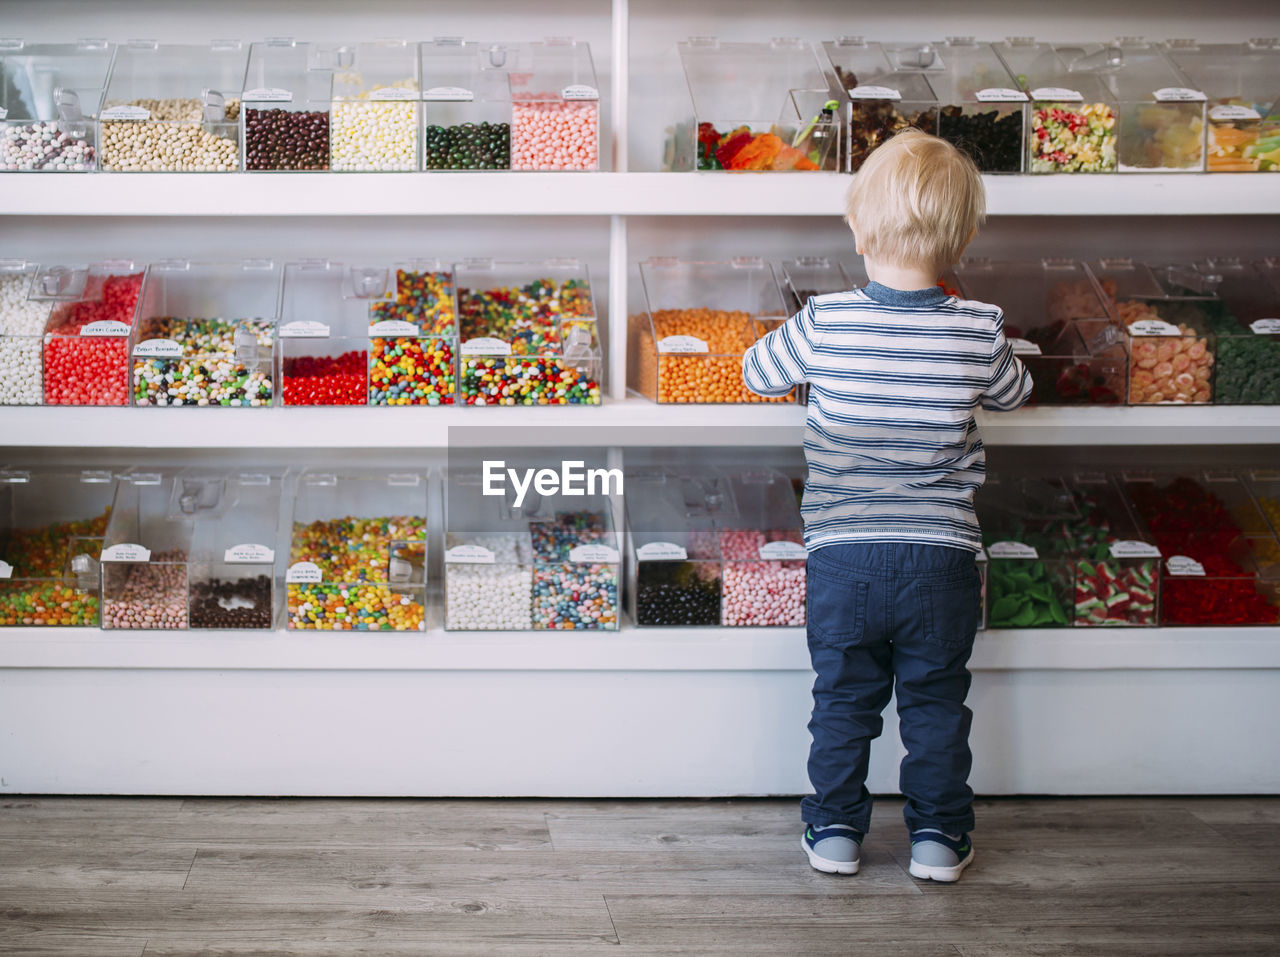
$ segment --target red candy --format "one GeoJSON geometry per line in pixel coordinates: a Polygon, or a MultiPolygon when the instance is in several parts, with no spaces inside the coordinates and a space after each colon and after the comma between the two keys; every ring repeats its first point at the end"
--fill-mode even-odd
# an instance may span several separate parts
{"type": "Polygon", "coordinates": [[[109,276],[102,283],[100,299],[75,302],[59,307],[51,319],[44,349],[44,399],[46,404],[87,405],[128,405],[129,381],[128,338],[119,336],[81,336],[79,331],[92,322],[113,321],[131,325],[143,277],[139,275],[109,276]]]}
{"type": "Polygon", "coordinates": [[[366,401],[366,381],[367,353],[359,351],[349,351],[337,357],[300,356],[284,359],[282,397],[285,405],[364,405],[366,401]]]}

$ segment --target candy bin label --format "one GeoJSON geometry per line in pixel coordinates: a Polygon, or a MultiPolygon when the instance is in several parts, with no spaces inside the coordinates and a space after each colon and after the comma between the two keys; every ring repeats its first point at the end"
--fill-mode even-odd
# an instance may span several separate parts
{"type": "Polygon", "coordinates": [[[382,320],[371,324],[368,331],[370,336],[403,336],[416,337],[421,333],[416,324],[400,320],[382,320]]]}
{"type": "Polygon", "coordinates": [[[494,355],[509,356],[513,353],[511,343],[492,337],[477,337],[464,341],[461,346],[461,354],[466,355],[494,355]]]}
{"type": "Polygon", "coordinates": [[[807,552],[803,544],[787,541],[773,541],[761,545],[758,552],[760,558],[766,560],[803,560],[807,558],[807,552]]]}
{"type": "Polygon", "coordinates": [[[576,84],[564,87],[561,92],[562,98],[568,100],[599,100],[599,92],[596,88],[586,85],[576,84]]]}
{"type": "Polygon", "coordinates": [[[151,113],[147,108],[127,105],[119,105],[103,109],[99,115],[100,119],[105,120],[145,121],[150,119],[151,113]]]}
{"type": "Polygon", "coordinates": [[[680,354],[709,353],[708,342],[693,336],[685,335],[670,335],[658,340],[658,353],[680,354]]]}
{"type": "Polygon", "coordinates": [[[851,99],[864,99],[897,101],[901,99],[900,91],[887,87],[872,85],[860,85],[846,91],[851,99]]]}
{"type": "Polygon", "coordinates": [[[670,561],[674,560],[681,561],[687,560],[687,551],[684,547],[674,543],[666,542],[651,542],[637,547],[636,556],[639,561],[670,561]]]}
{"type": "Polygon", "coordinates": [[[1203,102],[1206,98],[1205,94],[1201,91],[1188,88],[1176,87],[1158,88],[1152,95],[1157,102],[1203,102]]]}
{"type": "Polygon", "coordinates": [[[1159,319],[1146,319],[1133,322],[1128,328],[1131,334],[1135,336],[1178,336],[1183,333],[1177,326],[1159,319]]]}
{"type": "Polygon", "coordinates": [[[129,335],[130,327],[127,323],[111,320],[102,320],[89,323],[80,328],[78,335],[83,336],[124,337],[129,335]]]}
{"type": "Polygon", "coordinates": [[[242,101],[265,102],[292,102],[293,96],[291,91],[278,88],[257,88],[244,91],[241,97],[242,101]]]}
{"type": "Polygon", "coordinates": [[[477,545],[458,545],[446,550],[444,559],[448,563],[475,564],[494,564],[495,556],[491,550],[477,545]]]}
{"type": "Polygon", "coordinates": [[[1251,108],[1241,105],[1217,105],[1209,109],[1209,118],[1216,122],[1243,121],[1257,121],[1261,119],[1261,114],[1251,108]]]}
{"type": "Polygon", "coordinates": [[[570,562],[577,563],[616,563],[619,559],[619,555],[616,549],[610,546],[597,544],[588,544],[574,547],[569,550],[568,557],[570,562]]]}
{"type": "Polygon", "coordinates": [[[1028,98],[1024,92],[1014,89],[997,87],[978,90],[975,95],[978,102],[1026,102],[1028,98]]]}
{"type": "Polygon", "coordinates": [[[1033,100],[1042,101],[1083,102],[1083,95],[1078,91],[1066,88],[1046,87],[1032,89],[1030,96],[1033,100]]]}
{"type": "Polygon", "coordinates": [[[0,579],[6,579],[11,578],[13,570],[12,565],[0,559],[0,579]]]}
{"type": "Polygon", "coordinates": [[[150,561],[152,551],[141,545],[129,543],[120,543],[104,549],[101,554],[100,561],[105,562],[125,562],[129,563],[150,561]]]}
{"type": "Polygon", "coordinates": [[[1129,540],[1113,541],[1109,546],[1109,551],[1112,557],[1117,559],[1126,558],[1160,558],[1159,548],[1147,542],[1129,540]]]}
{"type": "Polygon", "coordinates": [[[281,338],[328,338],[330,334],[330,327],[324,322],[301,320],[288,323],[279,327],[278,334],[281,338]]]}
{"type": "Polygon", "coordinates": [[[224,562],[231,564],[268,564],[274,561],[274,550],[261,544],[244,543],[226,549],[224,555],[224,562]]]}
{"type": "Polygon", "coordinates": [[[1280,318],[1266,318],[1253,321],[1250,325],[1250,328],[1253,333],[1261,335],[1267,335],[1280,334],[1280,318]]]}
{"type": "Polygon", "coordinates": [[[1178,555],[1169,557],[1165,565],[1169,575],[1181,577],[1204,577],[1206,573],[1204,566],[1201,562],[1187,556],[1178,555]]]}
{"type": "Polygon", "coordinates": [[[1020,338],[1008,338],[1008,342],[1013,352],[1019,355],[1042,355],[1042,348],[1037,344],[1028,340],[1020,338]]]}
{"type": "Polygon", "coordinates": [[[133,350],[133,356],[141,358],[156,357],[163,357],[167,358],[178,357],[182,356],[182,346],[177,341],[170,339],[150,339],[136,344],[133,350]]]}
{"type": "Polygon", "coordinates": [[[429,102],[471,102],[474,98],[473,91],[463,88],[442,86],[440,87],[432,87],[424,92],[423,99],[429,102]]]}
{"type": "Polygon", "coordinates": [[[321,569],[313,562],[302,561],[290,565],[286,574],[286,583],[317,583],[322,581],[321,569]]]}
{"type": "Polygon", "coordinates": [[[986,548],[991,559],[1038,559],[1038,553],[1036,548],[1021,542],[1009,541],[994,542],[986,548]]]}

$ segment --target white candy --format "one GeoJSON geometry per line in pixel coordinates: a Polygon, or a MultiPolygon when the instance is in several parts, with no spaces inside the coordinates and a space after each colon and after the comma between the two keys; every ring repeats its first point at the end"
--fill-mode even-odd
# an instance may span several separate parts
{"type": "Polygon", "coordinates": [[[26,298],[30,277],[24,273],[0,277],[0,405],[42,405],[42,335],[50,308],[48,303],[30,302],[26,298]]]}
{"type": "MultiPolygon", "coordinates": [[[[417,169],[417,103],[401,101],[376,101],[367,99],[368,94],[363,94],[360,100],[335,102],[331,114],[331,169],[338,171],[411,171],[417,169]]],[[[391,85],[403,88],[412,87],[409,83],[391,85]]]]}
{"type": "MultiPolygon", "coordinates": [[[[532,567],[526,556],[524,564],[520,564],[519,538],[512,535],[486,535],[478,543],[494,552],[494,564],[446,563],[446,628],[452,630],[526,630],[532,627],[531,613],[532,567]]],[[[458,544],[474,544],[447,536],[446,549],[458,544]]]]}

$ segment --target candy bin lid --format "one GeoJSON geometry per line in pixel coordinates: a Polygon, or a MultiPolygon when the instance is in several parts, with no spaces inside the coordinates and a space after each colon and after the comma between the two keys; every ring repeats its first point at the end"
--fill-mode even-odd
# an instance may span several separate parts
{"type": "Polygon", "coordinates": [[[286,573],[288,628],[343,631],[421,631],[425,629],[428,475],[418,471],[389,472],[370,468],[309,468],[299,473],[294,483],[294,500],[289,559],[286,573]]]}
{"type": "Polygon", "coordinates": [[[1058,44],[1053,47],[1069,73],[1095,75],[1111,92],[1116,100],[1123,103],[1150,102],[1204,102],[1204,92],[1191,86],[1192,81],[1166,56],[1162,45],[1146,41],[1143,37],[1123,36],[1110,43],[1058,44]]]}
{"type": "MultiPolygon", "coordinates": [[[[17,122],[57,122],[69,124],[68,131],[72,135],[77,124],[96,117],[101,108],[115,47],[103,39],[82,39],[72,43],[27,43],[19,38],[0,38],[0,121],[17,122]]],[[[77,135],[84,137],[86,130],[77,135]]]]}
{"type": "Polygon", "coordinates": [[[714,473],[700,472],[687,474],[669,470],[653,470],[633,473],[627,477],[626,512],[630,549],[637,561],[720,561],[720,553],[715,531],[716,518],[721,508],[729,504],[726,479],[714,473]]]}
{"type": "Polygon", "coordinates": [[[727,472],[727,494],[724,506],[713,514],[719,534],[721,553],[726,561],[803,561],[806,556],[803,537],[803,525],[790,478],[770,468],[727,472]]]}
{"type": "Polygon", "coordinates": [[[531,564],[533,556],[531,538],[527,522],[514,507],[515,493],[505,479],[505,461],[497,467],[496,478],[483,468],[451,463],[445,485],[445,563],[462,565],[475,564],[531,564]]]}
{"type": "Polygon", "coordinates": [[[137,101],[173,99],[191,100],[198,104],[200,110],[179,116],[162,118],[167,122],[201,122],[207,120],[218,122],[239,115],[234,103],[240,100],[249,51],[239,40],[218,40],[206,45],[159,43],[151,39],[132,39],[118,47],[108,82],[102,119],[159,119],[130,112],[149,109],[137,101]]]}
{"type": "Polygon", "coordinates": [[[57,265],[42,265],[33,283],[31,296],[33,300],[50,302],[53,306],[46,332],[56,335],[127,337],[136,319],[146,265],[132,260],[109,260],[89,264],[57,265]]]}
{"type": "Polygon", "coordinates": [[[349,67],[354,57],[350,48],[334,43],[319,43],[299,41],[291,37],[277,37],[250,44],[243,86],[242,103],[260,108],[265,104],[277,104],[287,108],[298,106],[319,105],[326,109],[332,98],[335,71],[349,67]]]}
{"type": "Polygon", "coordinates": [[[936,46],[927,42],[880,43],[867,41],[861,36],[842,36],[836,40],[823,42],[823,49],[839,87],[852,99],[904,101],[915,103],[931,103],[937,100],[930,80],[930,74],[943,72],[943,60],[936,46]]]}
{"type": "Polygon", "coordinates": [[[453,339],[457,336],[451,265],[432,258],[375,264],[354,264],[316,259],[285,264],[278,331],[280,338],[320,338],[365,339],[380,335],[431,336],[453,339]],[[423,277],[438,277],[439,288],[418,289],[413,283],[423,277]]]}
{"type": "MultiPolygon", "coordinates": [[[[640,263],[640,273],[646,306],[651,318],[657,313],[672,310],[704,310],[725,311],[741,314],[742,347],[723,351],[713,350],[711,354],[739,354],[752,344],[758,336],[790,315],[770,263],[756,257],[739,257],[726,261],[701,261],[663,257],[653,257],[640,263]]],[[[665,336],[657,341],[658,351],[708,351],[706,342],[700,348],[686,349],[679,342],[666,342],[671,337],[665,336]]]]}
{"type": "MultiPolygon", "coordinates": [[[[918,58],[940,105],[954,105],[996,103],[1022,103],[1028,100],[1026,93],[1017,87],[1015,80],[1004,63],[989,43],[976,43],[972,37],[952,36],[939,43],[928,44],[928,49],[935,55],[918,58]]],[[[903,69],[911,68],[899,52],[898,61],[903,69]]]]}
{"type": "Polygon", "coordinates": [[[600,99],[596,74],[588,42],[568,37],[547,37],[542,40],[524,44],[511,45],[517,52],[515,63],[507,69],[512,99],[536,101],[594,101],[600,99]]]}
{"type": "MultiPolygon", "coordinates": [[[[1204,288],[1216,295],[1222,304],[1224,313],[1238,322],[1239,328],[1234,334],[1245,335],[1253,334],[1264,335],[1280,334],[1280,287],[1274,284],[1265,264],[1253,263],[1236,258],[1218,257],[1203,260],[1195,264],[1196,272],[1204,277],[1204,288]]],[[[1229,334],[1227,327],[1223,325],[1218,334],[1229,334]]]]}
{"type": "Polygon", "coordinates": [[[1210,282],[1190,263],[1142,263],[1123,258],[1091,261],[1086,266],[1097,282],[1106,302],[1132,336],[1164,335],[1203,335],[1207,328],[1206,311],[1216,298],[1210,282]],[[1180,332],[1160,327],[1183,324],[1191,330],[1180,332]]]}
{"type": "Polygon", "coordinates": [[[273,626],[276,551],[281,521],[280,503],[283,475],[279,472],[248,470],[225,473],[219,470],[189,469],[174,481],[173,508],[196,519],[189,562],[189,624],[190,628],[268,629],[273,626]]]}
{"type": "MultiPolygon", "coordinates": [[[[821,256],[807,256],[783,261],[780,266],[783,295],[791,311],[796,312],[804,308],[810,298],[821,295],[849,291],[856,287],[842,263],[821,256]]],[[[862,284],[866,281],[863,275],[862,284]]]]}
{"type": "Polygon", "coordinates": [[[0,469],[0,625],[98,625],[99,560],[116,486],[116,477],[109,469],[83,469],[60,466],[14,466],[0,469]]]}
{"type": "Polygon", "coordinates": [[[519,65],[522,45],[491,42],[464,41],[461,37],[439,37],[419,44],[420,69],[423,101],[436,102],[510,102],[511,87],[508,75],[512,68],[519,65]]]}
{"type": "Polygon", "coordinates": [[[1194,87],[1204,92],[1210,101],[1209,116],[1211,120],[1235,120],[1256,121],[1266,119],[1274,113],[1280,100],[1280,38],[1260,36],[1241,43],[1203,43],[1195,39],[1180,38],[1168,41],[1164,48],[1170,60],[1189,80],[1194,87]]]}
{"type": "Polygon", "coordinates": [[[805,170],[839,168],[838,105],[816,50],[809,42],[793,37],[778,37],[766,42],[732,42],[713,37],[694,37],[676,44],[697,125],[697,168],[703,170],[805,170]]]}
{"type": "Polygon", "coordinates": [[[416,101],[420,99],[418,51],[416,45],[398,37],[342,45],[335,50],[325,47],[325,59],[332,58],[336,64],[333,79],[333,100],[371,100],[416,101]]]}

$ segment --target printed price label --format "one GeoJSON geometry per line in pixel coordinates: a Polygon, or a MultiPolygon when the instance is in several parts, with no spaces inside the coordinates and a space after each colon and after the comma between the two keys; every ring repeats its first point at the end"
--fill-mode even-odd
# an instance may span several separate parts
{"type": "Polygon", "coordinates": [[[1027,94],[1019,90],[1008,88],[987,88],[978,90],[975,96],[979,102],[1024,102],[1028,100],[1027,94]]]}
{"type": "Polygon", "coordinates": [[[150,560],[151,552],[148,548],[137,544],[127,543],[121,543],[104,549],[101,554],[100,561],[105,562],[146,562],[150,560]]]}
{"type": "Polygon", "coordinates": [[[416,324],[401,320],[384,320],[370,324],[368,331],[370,336],[419,336],[419,328],[416,324]]]}
{"type": "Polygon", "coordinates": [[[1129,325],[1128,330],[1133,336],[1177,336],[1183,334],[1177,326],[1162,320],[1155,319],[1153,320],[1139,320],[1129,325]]]}
{"type": "Polygon", "coordinates": [[[1109,550],[1112,557],[1117,559],[1130,558],[1160,558],[1159,549],[1150,543],[1133,540],[1122,540],[1110,543],[1109,550]]]}
{"type": "Polygon", "coordinates": [[[1172,576],[1187,576],[1204,577],[1206,573],[1203,564],[1187,556],[1171,556],[1166,563],[1167,572],[1172,576]]]}
{"type": "Polygon", "coordinates": [[[1008,342],[1014,354],[1041,355],[1042,351],[1039,345],[1028,340],[1020,338],[1008,338],[1008,342]]]}
{"type": "Polygon", "coordinates": [[[298,562],[289,566],[286,573],[286,583],[317,583],[322,581],[322,574],[320,569],[314,562],[298,562]]]}
{"type": "MultiPolygon", "coordinates": [[[[13,570],[12,565],[0,559],[0,579],[6,579],[11,578],[13,570]]],[[[1,120],[4,117],[0,117],[1,120]]]]}
{"type": "Polygon", "coordinates": [[[561,94],[562,98],[568,100],[599,100],[599,93],[597,89],[590,86],[577,84],[567,86],[562,89],[561,94]]]}
{"type": "Polygon", "coordinates": [[[1154,98],[1157,102],[1202,102],[1206,100],[1205,94],[1201,91],[1189,88],[1177,87],[1168,87],[1155,90],[1153,94],[1154,98]]]}
{"type": "Polygon", "coordinates": [[[1012,541],[1002,541],[991,544],[987,549],[991,559],[1038,559],[1038,554],[1036,548],[1025,543],[1012,541]]]}
{"type": "Polygon", "coordinates": [[[1257,110],[1241,105],[1220,105],[1209,108],[1209,116],[1212,121],[1224,122],[1235,121],[1257,121],[1261,119],[1261,115],[1257,110]]]}
{"type": "Polygon", "coordinates": [[[807,550],[803,544],[789,541],[773,541],[760,546],[758,552],[759,558],[767,560],[804,560],[807,556],[807,550]]]}
{"type": "Polygon", "coordinates": [[[493,564],[495,559],[494,553],[489,549],[476,545],[459,545],[446,550],[445,555],[445,563],[478,564],[493,564]]]}
{"type": "Polygon", "coordinates": [[[615,547],[593,543],[576,546],[570,549],[568,556],[569,562],[580,563],[611,563],[619,561],[619,553],[615,547]]]}
{"type": "Polygon", "coordinates": [[[128,324],[113,320],[99,320],[88,323],[80,329],[78,335],[83,336],[124,337],[129,334],[130,328],[128,324]]]}
{"type": "Polygon", "coordinates": [[[330,328],[327,324],[316,321],[306,320],[301,320],[288,323],[279,328],[278,335],[282,338],[328,338],[330,334],[330,328]]]}
{"type": "Polygon", "coordinates": [[[274,550],[262,544],[243,543],[227,548],[224,554],[224,562],[234,564],[266,564],[274,562],[274,550]]]}
{"type": "Polygon", "coordinates": [[[659,353],[708,353],[709,349],[706,341],[687,335],[672,335],[659,340],[657,345],[659,353]]]}
{"type": "Polygon", "coordinates": [[[1250,325],[1250,328],[1253,333],[1261,335],[1280,334],[1280,318],[1265,318],[1253,321],[1250,325]]]}
{"type": "Polygon", "coordinates": [[[1040,101],[1052,101],[1083,102],[1083,96],[1080,91],[1065,88],[1049,87],[1040,87],[1032,90],[1030,95],[1033,100],[1040,101]]]}
{"type": "Polygon", "coordinates": [[[371,91],[369,98],[374,101],[411,101],[419,99],[419,93],[415,90],[396,87],[388,87],[371,91]]]}
{"type": "Polygon", "coordinates": [[[292,102],[293,96],[291,91],[278,88],[256,88],[243,92],[242,101],[273,102],[292,102]]]}
{"type": "Polygon", "coordinates": [[[133,121],[150,120],[150,110],[142,107],[122,105],[106,108],[100,114],[100,120],[126,120],[133,121]]]}
{"type": "Polygon", "coordinates": [[[861,85],[847,91],[848,95],[851,99],[868,99],[897,101],[901,99],[900,91],[887,87],[872,85],[861,85]]]}
{"type": "Polygon", "coordinates": [[[427,101],[442,102],[468,102],[474,99],[473,91],[459,87],[442,86],[430,88],[424,92],[423,99],[427,101]]]}
{"type": "Polygon", "coordinates": [[[503,340],[491,337],[476,337],[463,342],[460,350],[462,355],[497,355],[508,356],[512,354],[511,344],[503,340]]]}
{"type": "Polygon", "coordinates": [[[688,556],[685,547],[669,542],[650,542],[638,547],[636,551],[636,558],[641,561],[660,560],[686,560],[688,556]]]}
{"type": "Polygon", "coordinates": [[[132,355],[139,358],[154,357],[180,357],[182,353],[182,347],[177,341],[170,339],[151,339],[137,343],[134,347],[132,355]]]}

